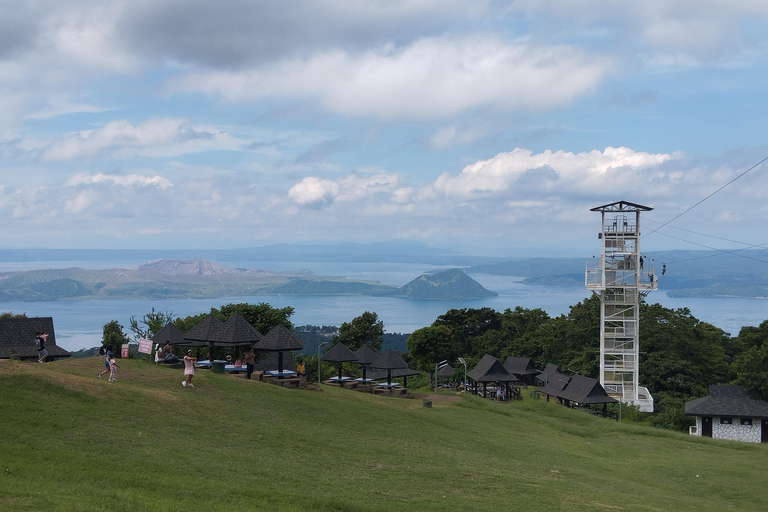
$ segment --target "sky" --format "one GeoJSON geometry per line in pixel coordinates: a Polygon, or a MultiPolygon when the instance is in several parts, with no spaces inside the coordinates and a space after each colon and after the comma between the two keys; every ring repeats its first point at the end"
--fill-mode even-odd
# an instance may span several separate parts
{"type": "Polygon", "coordinates": [[[0,0],[0,248],[198,249],[255,247],[279,243],[412,241],[473,254],[563,256],[590,254],[599,249],[600,215],[589,208],[626,200],[654,208],[641,216],[641,249],[743,249],[768,243],[768,162],[755,166],[768,156],[768,2],[761,0],[469,0],[216,0],[43,0],[28,2],[0,0]]]}

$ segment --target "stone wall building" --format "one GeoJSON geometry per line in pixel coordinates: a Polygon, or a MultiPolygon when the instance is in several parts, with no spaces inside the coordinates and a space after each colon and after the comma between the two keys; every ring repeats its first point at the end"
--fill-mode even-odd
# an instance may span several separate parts
{"type": "Polygon", "coordinates": [[[699,436],[753,443],[768,442],[768,401],[751,399],[742,386],[714,386],[709,387],[710,395],[690,401],[685,404],[685,414],[696,417],[696,425],[690,428],[690,434],[699,436]]]}

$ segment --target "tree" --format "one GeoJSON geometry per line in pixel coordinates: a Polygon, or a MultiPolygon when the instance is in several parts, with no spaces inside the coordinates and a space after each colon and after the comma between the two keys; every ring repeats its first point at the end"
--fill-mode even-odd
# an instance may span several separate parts
{"type": "Polygon", "coordinates": [[[236,312],[242,316],[256,329],[264,336],[275,327],[280,324],[293,331],[293,325],[289,318],[294,312],[294,308],[289,306],[281,308],[274,308],[268,304],[263,302],[255,305],[246,303],[224,305],[219,309],[212,308],[210,312],[224,322],[227,320],[236,312]]]}
{"type": "Polygon", "coordinates": [[[443,325],[420,328],[416,330],[407,338],[406,343],[409,352],[410,358],[414,365],[414,369],[428,372],[434,370],[434,364],[444,360],[453,361],[459,356],[457,343],[449,328],[443,325]]]}
{"type": "Polygon", "coordinates": [[[442,325],[447,326],[451,331],[458,346],[459,352],[466,355],[476,354],[476,350],[473,346],[473,339],[487,331],[492,330],[498,330],[502,328],[501,314],[489,307],[485,307],[478,309],[471,308],[455,309],[448,310],[445,314],[438,317],[432,325],[434,327],[442,325]]]}
{"type": "Polygon", "coordinates": [[[117,348],[126,343],[130,342],[129,338],[124,334],[122,325],[116,320],[113,320],[104,325],[103,330],[102,346],[111,347],[113,353],[117,353],[117,348]]]}
{"type": "Polygon", "coordinates": [[[377,353],[382,347],[384,328],[383,321],[378,320],[377,313],[365,311],[363,314],[355,318],[350,322],[343,322],[339,329],[339,334],[332,339],[332,343],[344,343],[350,350],[355,351],[367,343],[377,353]]]}
{"type": "Polygon", "coordinates": [[[768,400],[768,321],[764,321],[757,327],[750,326],[742,328],[737,338],[738,346],[745,347],[744,351],[735,356],[731,367],[735,375],[735,383],[744,387],[750,394],[759,399],[768,400]]]}
{"type": "Polygon", "coordinates": [[[150,312],[144,315],[141,320],[137,320],[135,316],[130,316],[130,330],[133,332],[135,340],[151,338],[155,334],[163,327],[174,320],[175,316],[174,312],[156,312],[153,306],[150,312]]]}

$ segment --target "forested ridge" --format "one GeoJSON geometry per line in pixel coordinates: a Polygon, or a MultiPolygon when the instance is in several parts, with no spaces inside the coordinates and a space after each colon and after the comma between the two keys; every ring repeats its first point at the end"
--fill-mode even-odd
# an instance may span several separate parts
{"type": "MultiPolygon", "coordinates": [[[[655,399],[654,425],[676,429],[683,429],[691,420],[684,416],[684,402],[707,395],[709,384],[741,384],[756,398],[768,399],[768,320],[757,327],[743,327],[737,337],[732,337],[721,329],[693,317],[687,307],[674,310],[659,305],[642,302],[640,308],[640,384],[649,388],[655,399]]],[[[487,352],[503,362],[508,356],[529,357],[540,370],[548,363],[556,364],[567,374],[578,374],[599,378],[600,298],[593,296],[571,307],[568,314],[552,318],[541,309],[514,308],[499,312],[490,308],[470,309],[453,309],[440,316],[429,326],[414,331],[407,341],[411,365],[426,371],[433,370],[435,362],[444,360],[455,361],[462,355],[471,369],[487,352]]]]}

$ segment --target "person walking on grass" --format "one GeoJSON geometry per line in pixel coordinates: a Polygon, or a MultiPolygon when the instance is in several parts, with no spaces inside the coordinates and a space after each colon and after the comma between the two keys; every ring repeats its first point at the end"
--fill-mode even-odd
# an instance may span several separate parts
{"type": "Polygon", "coordinates": [[[110,374],[109,378],[109,382],[115,382],[116,380],[116,371],[119,366],[117,364],[115,360],[113,355],[110,354],[109,359],[108,357],[109,365],[109,370],[110,374]]]}
{"type": "Polygon", "coordinates": [[[112,353],[110,349],[108,349],[105,356],[104,363],[105,369],[98,373],[97,376],[100,378],[105,374],[110,372],[111,368],[110,367],[110,358],[112,357],[112,353]]]}
{"type": "Polygon", "coordinates": [[[39,330],[36,334],[35,339],[36,348],[38,352],[38,363],[44,363],[44,362],[48,355],[45,345],[47,338],[48,334],[39,330]]]}
{"type": "Polygon", "coordinates": [[[194,365],[198,358],[192,356],[192,351],[188,349],[184,357],[184,370],[185,380],[181,382],[184,387],[195,387],[192,383],[192,379],[194,375],[194,365]]]}

